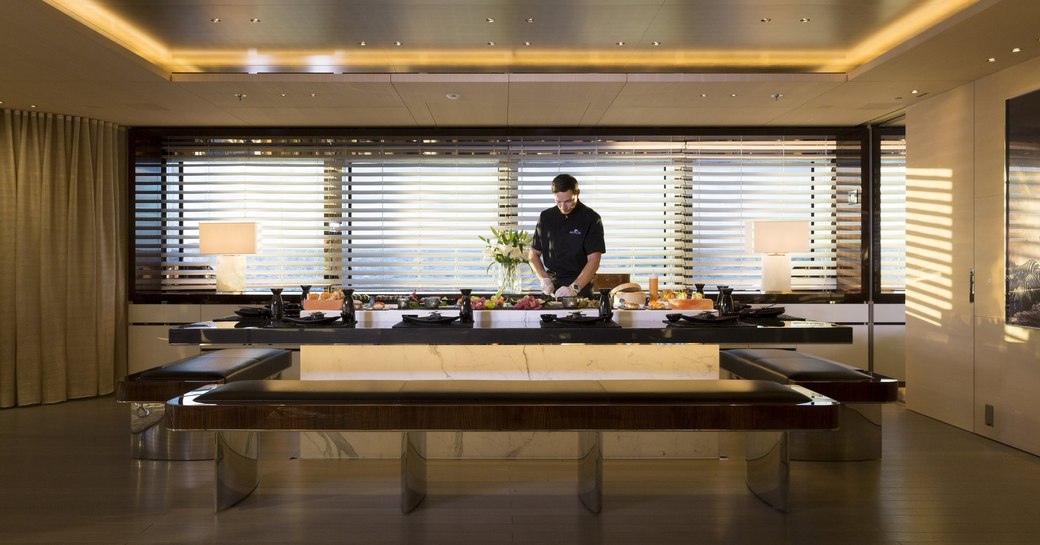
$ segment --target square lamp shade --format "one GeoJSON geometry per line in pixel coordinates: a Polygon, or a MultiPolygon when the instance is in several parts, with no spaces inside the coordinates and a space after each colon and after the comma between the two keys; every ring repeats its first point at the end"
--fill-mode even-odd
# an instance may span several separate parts
{"type": "Polygon", "coordinates": [[[239,223],[199,223],[199,235],[200,255],[217,255],[216,276],[216,291],[221,292],[229,292],[240,293],[245,291],[246,254],[255,254],[257,250],[258,226],[252,222],[243,222],[239,223]]]}
{"type": "Polygon", "coordinates": [[[806,221],[755,221],[753,227],[753,252],[763,253],[762,278],[762,290],[766,293],[787,293],[791,291],[791,263],[789,254],[793,252],[808,252],[810,243],[810,224],[806,221]]]}

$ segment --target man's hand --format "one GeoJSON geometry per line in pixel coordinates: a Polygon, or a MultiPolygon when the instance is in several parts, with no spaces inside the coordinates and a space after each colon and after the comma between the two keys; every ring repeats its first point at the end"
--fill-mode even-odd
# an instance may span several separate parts
{"type": "Polygon", "coordinates": [[[572,290],[569,286],[563,286],[556,290],[555,295],[558,298],[572,296],[577,296],[576,292],[572,290]]]}
{"type": "Polygon", "coordinates": [[[547,295],[553,295],[554,291],[554,287],[553,283],[551,279],[547,277],[542,277],[544,278],[540,278],[541,292],[547,295]]]}

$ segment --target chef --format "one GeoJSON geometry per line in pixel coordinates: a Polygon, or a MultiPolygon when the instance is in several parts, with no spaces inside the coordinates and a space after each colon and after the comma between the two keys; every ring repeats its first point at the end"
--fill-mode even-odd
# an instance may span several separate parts
{"type": "Polygon", "coordinates": [[[579,201],[579,189],[577,180],[569,174],[559,174],[552,182],[551,189],[555,199],[555,206],[541,212],[529,252],[528,261],[540,282],[543,293],[557,297],[571,296],[592,297],[592,281],[600,265],[601,256],[605,252],[604,229],[600,215],[579,201]]]}

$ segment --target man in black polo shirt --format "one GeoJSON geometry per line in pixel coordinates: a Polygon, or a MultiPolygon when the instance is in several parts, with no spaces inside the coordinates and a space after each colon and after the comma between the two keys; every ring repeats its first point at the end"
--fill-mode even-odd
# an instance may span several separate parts
{"type": "Polygon", "coordinates": [[[529,263],[540,281],[543,293],[560,297],[578,295],[584,297],[592,297],[592,281],[599,267],[601,256],[605,251],[604,230],[600,214],[578,201],[579,190],[577,181],[572,175],[562,174],[553,179],[552,186],[556,206],[541,212],[528,256],[529,263]]]}

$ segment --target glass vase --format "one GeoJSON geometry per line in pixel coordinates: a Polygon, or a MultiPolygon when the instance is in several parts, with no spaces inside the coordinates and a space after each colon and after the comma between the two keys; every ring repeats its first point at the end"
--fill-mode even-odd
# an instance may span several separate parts
{"type": "Polygon", "coordinates": [[[521,293],[521,283],[520,272],[517,265],[509,265],[499,264],[496,268],[495,279],[500,293],[516,294],[521,293]]]}

